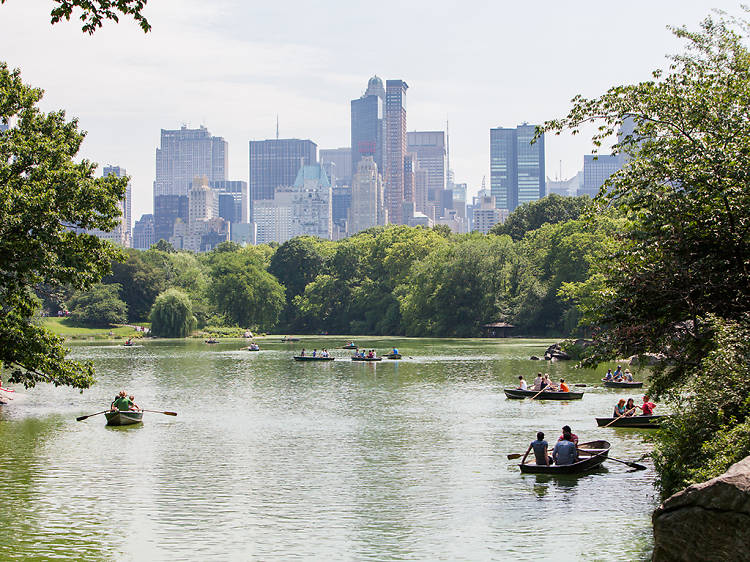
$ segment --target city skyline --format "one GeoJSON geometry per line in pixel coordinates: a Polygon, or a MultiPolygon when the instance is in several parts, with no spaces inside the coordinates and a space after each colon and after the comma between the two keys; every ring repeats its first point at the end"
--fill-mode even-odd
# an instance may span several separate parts
{"type": "MultiPolygon", "coordinates": [[[[261,10],[233,0],[221,0],[208,4],[191,0],[150,2],[145,10],[154,30],[145,36],[131,21],[106,26],[91,37],[81,34],[76,21],[49,26],[49,2],[42,0],[4,3],[0,48],[9,66],[20,68],[24,82],[45,89],[44,110],[64,109],[88,134],[80,155],[96,162],[123,166],[133,177],[133,220],[152,211],[153,149],[159,145],[159,129],[204,126],[230,143],[228,177],[247,181],[247,141],[274,138],[278,114],[282,138],[312,138],[322,149],[349,146],[349,101],[359,96],[369,76],[400,77],[410,84],[408,130],[437,130],[449,118],[451,123],[451,165],[458,181],[468,183],[470,197],[489,173],[487,129],[539,122],[565,114],[575,93],[594,97],[613,85],[649,79],[651,70],[667,66],[666,54],[678,52],[680,43],[664,27],[668,25],[695,27],[711,10],[702,3],[671,0],[656,4],[636,1],[626,6],[604,6],[585,2],[574,7],[552,4],[541,14],[531,6],[469,3],[458,18],[450,3],[416,1],[402,10],[399,20],[388,20],[386,8],[362,21],[353,6],[330,1],[318,5],[270,6],[261,10]],[[514,52],[514,46],[528,40],[528,24],[534,22],[537,40],[527,42],[523,57],[508,56],[502,72],[489,72],[486,53],[514,52]],[[359,48],[363,37],[377,37],[384,25],[403,38],[397,46],[385,42],[379,48],[359,48]],[[60,67],[47,52],[77,63],[60,67]],[[425,48],[432,49],[430,57],[409,57],[425,48]],[[638,32],[639,42],[621,40],[630,32],[638,32]],[[620,40],[611,30],[623,30],[620,40]],[[292,8],[300,17],[287,17],[292,8]]],[[[560,169],[566,179],[580,170],[591,146],[585,130],[577,137],[564,136],[547,138],[548,175],[554,179],[560,169]]],[[[718,1],[713,5],[735,15],[740,11],[736,2],[718,1]]]]}

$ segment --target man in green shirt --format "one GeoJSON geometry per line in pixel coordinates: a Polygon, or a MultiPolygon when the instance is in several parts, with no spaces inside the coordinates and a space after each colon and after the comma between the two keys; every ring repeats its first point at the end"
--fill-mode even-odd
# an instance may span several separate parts
{"type": "Polygon", "coordinates": [[[129,411],[133,403],[128,397],[126,391],[121,391],[111,405],[112,409],[116,409],[122,411],[129,411]]]}

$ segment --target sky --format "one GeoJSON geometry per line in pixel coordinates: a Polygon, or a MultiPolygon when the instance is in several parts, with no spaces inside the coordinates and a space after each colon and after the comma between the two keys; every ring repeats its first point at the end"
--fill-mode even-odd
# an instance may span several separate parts
{"type": "MultiPolygon", "coordinates": [[[[248,141],[274,138],[278,114],[281,138],[309,138],[325,149],[350,145],[350,101],[363,94],[370,76],[407,81],[407,130],[442,130],[450,123],[451,167],[458,183],[468,182],[470,195],[476,193],[486,175],[489,188],[489,128],[543,122],[566,114],[576,93],[593,98],[612,86],[648,80],[653,70],[667,65],[666,55],[679,52],[682,46],[666,26],[686,26],[694,30],[714,7],[738,16],[740,3],[717,0],[709,3],[687,0],[540,2],[414,0],[344,1],[149,0],[144,12],[153,29],[145,35],[133,20],[122,16],[119,24],[107,23],[92,36],[82,33],[76,20],[49,25],[53,0],[8,0],[0,6],[0,59],[21,71],[24,82],[44,89],[43,110],[64,109],[88,134],[79,155],[104,165],[122,165],[132,177],[134,219],[152,211],[152,189],[160,130],[203,126],[229,142],[229,179],[248,180],[248,141]]],[[[583,155],[591,152],[590,137],[564,135],[545,137],[547,176],[569,178],[583,168],[583,155]]]]}

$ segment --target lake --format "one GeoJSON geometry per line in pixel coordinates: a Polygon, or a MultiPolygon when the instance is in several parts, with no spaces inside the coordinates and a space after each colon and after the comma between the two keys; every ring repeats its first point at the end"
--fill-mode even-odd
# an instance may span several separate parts
{"type": "Polygon", "coordinates": [[[594,416],[608,416],[621,393],[596,385],[605,370],[577,370],[572,362],[529,361],[553,342],[545,340],[354,338],[358,345],[385,353],[395,344],[405,359],[378,363],[351,363],[342,337],[306,337],[299,343],[281,343],[278,338],[259,338],[260,352],[243,351],[244,341],[230,339],[211,346],[196,340],[156,340],[128,348],[113,342],[70,343],[73,359],[94,361],[99,383],[84,392],[44,385],[27,391],[18,386],[15,400],[0,408],[0,473],[4,496],[0,506],[0,559],[78,559],[217,560],[280,559],[435,560],[648,559],[651,546],[650,514],[658,502],[652,465],[640,472],[611,461],[595,473],[577,477],[524,476],[506,454],[523,452],[540,429],[552,445],[564,424],[570,424],[582,442],[604,438],[612,443],[611,456],[631,462],[650,450],[645,430],[597,429],[594,416]],[[519,373],[532,380],[538,369],[586,386],[583,400],[560,403],[506,399],[502,388],[516,385],[519,373]],[[76,417],[106,409],[119,389],[128,390],[142,408],[177,411],[178,417],[146,412],[142,426],[108,428],[102,414],[77,423],[76,417]],[[328,348],[338,360],[324,363],[296,363],[291,356],[301,348],[328,348]]]}

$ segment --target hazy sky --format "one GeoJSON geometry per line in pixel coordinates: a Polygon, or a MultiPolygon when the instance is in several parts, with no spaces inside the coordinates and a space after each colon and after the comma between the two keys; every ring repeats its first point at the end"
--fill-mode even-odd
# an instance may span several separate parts
{"type": "MultiPolygon", "coordinates": [[[[0,59],[21,70],[25,82],[45,89],[44,109],[65,109],[88,133],[81,155],[100,163],[124,166],[133,179],[133,220],[151,211],[156,149],[162,129],[204,126],[229,142],[229,179],[248,180],[248,140],[274,138],[277,113],[281,137],[309,138],[325,149],[350,145],[350,100],[361,96],[371,75],[408,82],[407,100],[408,130],[440,130],[450,120],[451,164],[458,182],[467,182],[473,194],[489,169],[489,127],[512,127],[524,121],[535,124],[565,114],[575,93],[593,97],[613,85],[649,79],[651,70],[665,66],[665,56],[682,48],[665,26],[684,25],[693,28],[716,7],[738,15],[740,3],[724,1],[656,0],[552,2],[382,0],[378,2],[336,1],[149,0],[145,13],[154,29],[145,36],[133,21],[122,17],[119,25],[110,23],[92,36],[82,34],[76,21],[49,26],[52,0],[8,0],[0,8],[0,59]]],[[[547,175],[569,177],[582,168],[583,156],[591,148],[587,138],[566,136],[546,138],[547,175]]]]}

